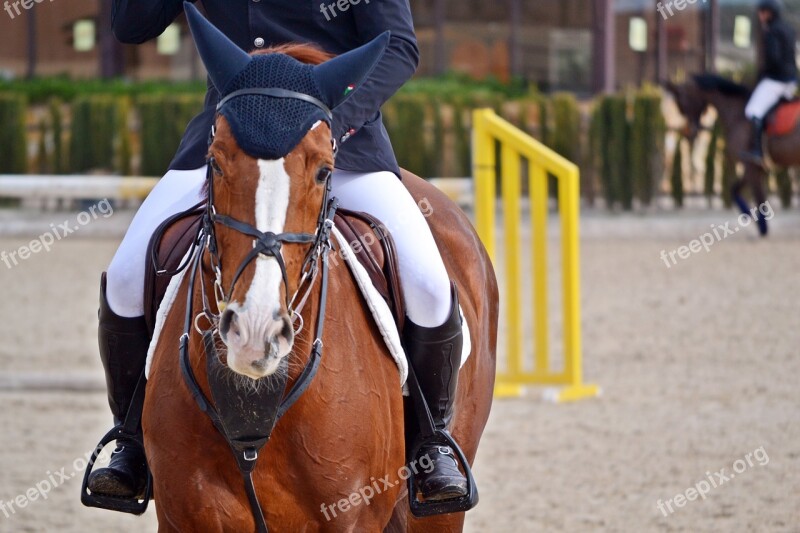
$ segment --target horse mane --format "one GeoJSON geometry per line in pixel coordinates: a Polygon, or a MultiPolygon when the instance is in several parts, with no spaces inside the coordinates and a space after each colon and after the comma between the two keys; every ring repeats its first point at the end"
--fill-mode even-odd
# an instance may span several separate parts
{"type": "Polygon", "coordinates": [[[334,55],[323,50],[316,45],[301,43],[287,43],[253,51],[251,55],[256,56],[274,54],[285,54],[303,63],[318,65],[334,57],[334,55]]]}
{"type": "Polygon", "coordinates": [[[703,73],[705,74],[698,74],[693,76],[694,81],[700,89],[708,91],[717,91],[725,95],[744,98],[749,98],[751,91],[748,87],[715,74],[703,73]]]}

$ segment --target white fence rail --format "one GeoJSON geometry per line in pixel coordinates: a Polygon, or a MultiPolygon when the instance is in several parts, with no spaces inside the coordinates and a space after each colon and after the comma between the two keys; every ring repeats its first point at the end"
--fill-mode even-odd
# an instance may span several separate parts
{"type": "Polygon", "coordinates": [[[145,198],[156,184],[159,179],[150,177],[129,177],[90,175],[0,175],[0,197],[27,199],[72,199],[103,198],[125,200],[141,200],[145,198]]]}
{"type": "MultiPolygon", "coordinates": [[[[103,175],[0,175],[0,197],[20,199],[30,201],[73,200],[100,198],[123,200],[143,200],[159,180],[154,177],[126,177],[103,175]]],[[[433,178],[429,180],[452,199],[464,207],[472,205],[473,187],[472,178],[433,178]]]]}

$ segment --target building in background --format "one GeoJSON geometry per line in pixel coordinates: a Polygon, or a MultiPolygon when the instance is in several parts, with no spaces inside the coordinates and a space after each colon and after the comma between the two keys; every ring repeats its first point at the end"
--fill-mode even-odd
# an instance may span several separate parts
{"type": "MultiPolygon", "coordinates": [[[[502,0],[496,3],[474,0],[412,0],[422,57],[419,75],[432,75],[452,70],[468,73],[477,78],[492,76],[505,80],[516,76],[547,91],[568,90],[585,94],[656,81],[709,68],[723,71],[746,70],[755,62],[753,0],[698,0],[664,18],[652,0],[502,0]]],[[[17,15],[10,11],[0,12],[0,76],[19,77],[34,74],[40,76],[64,74],[75,77],[122,75],[134,79],[157,78],[179,80],[202,78],[204,74],[182,17],[157,39],[140,46],[123,46],[115,42],[109,31],[110,0],[53,0],[36,4],[17,15]]],[[[791,23],[800,21],[800,0],[788,1],[791,23]]],[[[353,9],[369,9],[368,3],[353,9]]]]}

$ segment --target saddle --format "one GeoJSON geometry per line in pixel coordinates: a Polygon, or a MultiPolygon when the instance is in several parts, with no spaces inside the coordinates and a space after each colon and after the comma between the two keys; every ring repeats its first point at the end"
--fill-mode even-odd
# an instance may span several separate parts
{"type": "MultiPolygon", "coordinates": [[[[399,275],[398,259],[393,238],[382,222],[367,213],[338,209],[334,220],[335,226],[350,245],[359,262],[368,273],[372,283],[391,311],[399,332],[403,330],[405,312],[399,275]]],[[[146,255],[144,298],[145,318],[151,337],[154,333],[157,313],[172,277],[198,236],[206,207],[199,205],[190,210],[177,214],[163,222],[155,231],[149,242],[146,255]]],[[[340,259],[337,254],[330,257],[333,264],[340,259]]]]}
{"type": "Polygon", "coordinates": [[[795,98],[790,100],[783,99],[774,107],[768,113],[765,122],[765,132],[771,136],[780,136],[789,134],[794,131],[800,117],[800,99],[795,98]]]}

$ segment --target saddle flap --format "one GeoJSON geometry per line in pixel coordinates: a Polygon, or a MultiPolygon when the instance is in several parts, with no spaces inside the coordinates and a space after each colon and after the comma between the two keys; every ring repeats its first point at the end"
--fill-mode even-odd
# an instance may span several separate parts
{"type": "Polygon", "coordinates": [[[768,115],[766,131],[768,135],[775,136],[787,135],[794,131],[800,117],[800,100],[796,99],[784,100],[768,115]]]}
{"type": "Polygon", "coordinates": [[[170,272],[177,269],[199,233],[204,208],[197,206],[189,210],[175,215],[169,218],[158,227],[152,236],[148,245],[146,255],[144,298],[145,318],[151,337],[155,328],[157,312],[172,277],[158,272],[170,272]]]}
{"type": "Polygon", "coordinates": [[[339,209],[335,217],[335,226],[350,245],[359,262],[366,270],[374,286],[391,310],[398,328],[402,332],[405,315],[404,303],[399,275],[398,259],[394,242],[390,233],[382,222],[366,213],[339,209]]]}

